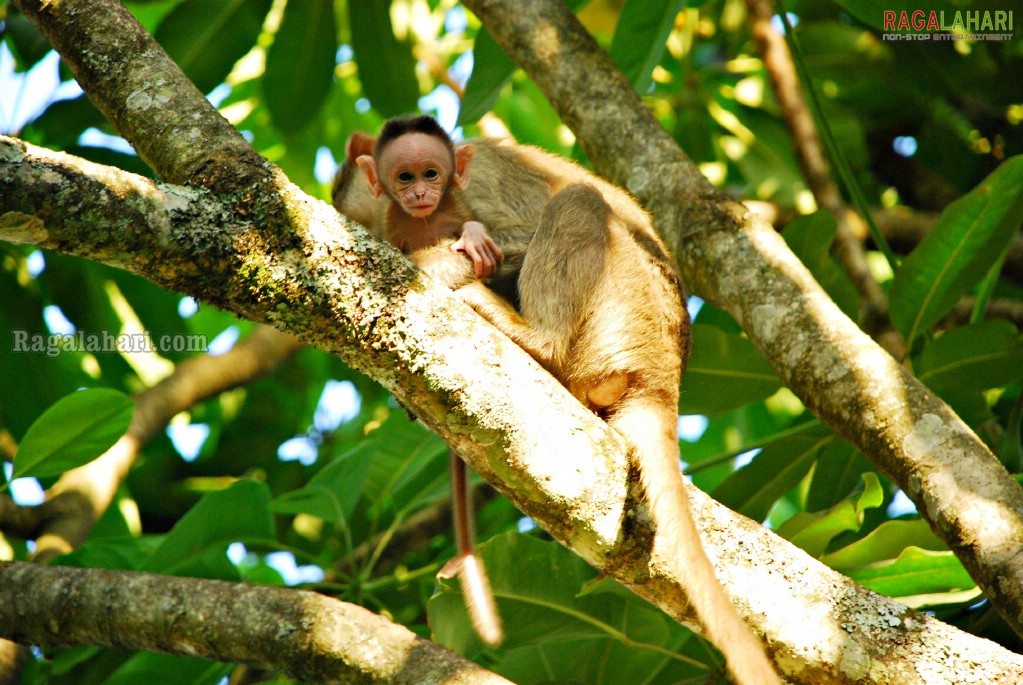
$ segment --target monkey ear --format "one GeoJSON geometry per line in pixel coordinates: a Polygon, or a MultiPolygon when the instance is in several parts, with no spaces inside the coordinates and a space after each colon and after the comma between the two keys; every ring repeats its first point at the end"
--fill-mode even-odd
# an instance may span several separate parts
{"type": "Polygon", "coordinates": [[[453,178],[453,185],[460,190],[464,190],[469,185],[469,175],[468,171],[469,165],[475,154],[477,149],[476,145],[470,144],[467,144],[456,147],[455,152],[455,172],[453,178]]]}
{"type": "Polygon", "coordinates": [[[346,145],[346,157],[350,160],[354,160],[363,155],[371,155],[377,139],[363,132],[356,131],[349,138],[346,145]]]}
{"type": "Polygon", "coordinates": [[[369,155],[360,155],[355,160],[357,164],[366,176],[374,197],[378,198],[381,196],[383,189],[378,176],[375,160],[369,155]]]}

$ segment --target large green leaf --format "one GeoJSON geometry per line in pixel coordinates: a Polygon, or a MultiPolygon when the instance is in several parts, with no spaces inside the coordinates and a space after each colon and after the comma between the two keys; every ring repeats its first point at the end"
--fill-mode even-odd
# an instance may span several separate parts
{"type": "Polygon", "coordinates": [[[166,535],[140,570],[175,573],[212,550],[223,558],[223,549],[230,543],[241,540],[273,541],[274,535],[274,524],[270,506],[269,490],[264,484],[249,480],[240,480],[226,489],[207,494],[178,521],[170,532],[166,535]]]}
{"type": "Polygon", "coordinates": [[[331,523],[343,523],[350,517],[360,495],[374,453],[373,448],[367,441],[347,454],[335,460],[319,472],[303,487],[275,498],[271,504],[273,512],[293,514],[303,513],[315,516],[331,523]]]}
{"type": "Polygon", "coordinates": [[[502,90],[511,78],[517,67],[498,45],[490,33],[481,28],[475,40],[473,52],[473,68],[462,97],[458,120],[458,125],[464,125],[478,120],[492,108],[502,90]]]}
{"type": "Polygon", "coordinates": [[[901,553],[897,559],[891,562],[845,569],[843,573],[859,583],[877,592],[896,598],[967,590],[973,588],[976,584],[959,561],[951,551],[929,551],[910,546],[901,553]]]}
{"type": "MultiPolygon", "coordinates": [[[[691,634],[655,608],[609,579],[595,579],[595,572],[573,553],[554,543],[511,532],[494,538],[481,547],[480,553],[487,569],[507,635],[496,671],[516,682],[583,682],[609,685],[636,682],[636,673],[643,673],[643,683],[670,685],[701,674],[700,670],[674,654],[691,634]]],[[[468,622],[462,598],[456,581],[441,581],[440,592],[429,601],[428,610],[435,640],[470,657],[481,650],[468,622]]]]}
{"type": "Polygon", "coordinates": [[[332,82],[336,49],[336,25],[333,0],[305,0],[287,3],[282,22],[267,55],[267,63],[262,83],[267,105],[274,123],[282,132],[293,133],[305,127],[315,116],[326,98],[332,82]]]}
{"type": "Polygon", "coordinates": [[[103,685],[137,685],[141,683],[158,683],[162,685],[212,685],[225,680],[235,665],[214,663],[209,660],[148,652],[140,652],[133,655],[103,681],[103,685]]]}
{"type": "Polygon", "coordinates": [[[799,217],[789,223],[781,234],[792,251],[806,266],[814,277],[846,315],[855,320],[857,316],[858,306],[858,295],[852,282],[846,273],[838,264],[830,249],[837,232],[837,224],[833,215],[825,211],[821,210],[813,214],[799,217]]]}
{"type": "Polygon", "coordinates": [[[205,94],[224,81],[236,62],[252,48],[261,32],[264,20],[273,0],[186,0],[172,10],[160,23],[155,34],[156,39],[198,88],[205,94]]]}
{"type": "Polygon", "coordinates": [[[932,229],[920,244],[907,258],[895,275],[890,294],[890,307],[893,323],[908,342],[927,331],[951,309],[955,303],[981,280],[1015,234],[1023,217],[1023,156],[1017,156],[1003,163],[975,188],[945,209],[932,229]]]}
{"type": "Polygon", "coordinates": [[[13,478],[28,476],[39,477],[55,476],[89,462],[100,456],[124,435],[131,421],[134,409],[133,400],[120,392],[106,387],[79,391],[64,397],[44,412],[29,428],[21,443],[14,459],[13,478]]]}
{"type": "Polygon", "coordinates": [[[834,569],[845,572],[849,569],[894,560],[907,548],[911,546],[932,551],[946,551],[947,547],[933,532],[927,522],[921,519],[886,521],[866,536],[848,545],[823,556],[821,560],[834,569]]]}
{"type": "Polygon", "coordinates": [[[622,8],[610,49],[610,56],[640,94],[646,93],[652,81],[652,73],[665,51],[667,38],[673,28],[677,15],[686,5],[685,0],[627,0],[622,8]]]}
{"type": "Polygon", "coordinates": [[[836,439],[827,427],[816,425],[808,429],[770,443],[746,465],[733,473],[711,492],[713,497],[731,508],[756,521],[765,520],[775,502],[798,484],[811,469],[821,450],[836,439]]]}
{"type": "Polygon", "coordinates": [[[782,386],[774,371],[748,339],[738,335],[730,335],[713,326],[697,324],[693,326],[694,346],[683,383],[679,406],[680,414],[712,414],[725,411],[767,398],[782,386]]]}
{"type": "Polygon", "coordinates": [[[365,94],[376,110],[386,117],[394,116],[415,111],[420,93],[415,74],[415,62],[408,44],[400,42],[395,36],[389,13],[390,0],[360,0],[348,3],[353,52],[358,63],[360,80],[365,94]]]}
{"type": "Polygon", "coordinates": [[[1013,325],[1007,321],[991,320],[945,332],[927,345],[914,366],[917,378],[932,387],[964,392],[1005,386],[1023,378],[1023,339],[1013,325]]]}
{"type": "Polygon", "coordinates": [[[824,553],[831,540],[842,533],[859,530],[863,523],[865,510],[879,507],[884,501],[884,491],[877,476],[869,472],[862,475],[863,486],[844,501],[825,511],[812,513],[801,512],[794,515],[778,529],[778,534],[798,546],[812,556],[819,557],[824,553]]]}

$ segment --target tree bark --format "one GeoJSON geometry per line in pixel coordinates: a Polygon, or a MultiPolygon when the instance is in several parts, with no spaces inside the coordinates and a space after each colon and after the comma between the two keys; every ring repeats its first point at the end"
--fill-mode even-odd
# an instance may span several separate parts
{"type": "Polygon", "coordinates": [[[0,562],[0,637],[27,643],[67,646],[88,644],[122,648],[126,647],[246,664],[282,673],[303,681],[360,685],[417,685],[427,682],[448,685],[510,685],[507,680],[361,607],[305,591],[140,573],[0,562]]]}

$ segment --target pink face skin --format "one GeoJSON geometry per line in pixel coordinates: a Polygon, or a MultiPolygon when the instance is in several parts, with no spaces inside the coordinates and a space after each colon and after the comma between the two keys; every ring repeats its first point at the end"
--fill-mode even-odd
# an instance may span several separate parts
{"type": "Polygon", "coordinates": [[[451,153],[443,143],[435,137],[419,132],[400,137],[387,146],[378,162],[379,180],[407,214],[416,218],[426,218],[435,211],[451,181],[453,163],[451,153]]]}
{"type": "Polygon", "coordinates": [[[456,148],[454,161],[448,147],[435,136],[422,133],[411,133],[399,137],[386,146],[378,161],[367,155],[359,156],[356,161],[365,173],[376,197],[385,192],[409,215],[415,218],[426,218],[436,211],[450,185],[463,190],[468,184],[468,165],[475,151],[475,146],[465,145],[456,148]]]}

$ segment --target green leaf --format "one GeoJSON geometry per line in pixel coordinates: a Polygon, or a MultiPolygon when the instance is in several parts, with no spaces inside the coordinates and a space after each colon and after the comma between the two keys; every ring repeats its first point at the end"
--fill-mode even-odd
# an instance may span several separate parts
{"type": "Polygon", "coordinates": [[[821,561],[834,569],[844,573],[853,568],[896,559],[905,549],[911,546],[932,551],[946,551],[947,547],[933,532],[927,522],[921,519],[887,521],[883,523],[865,537],[822,557],[821,561]]]}
{"type": "MultiPolygon", "coordinates": [[[[692,635],[665,614],[609,579],[595,579],[595,572],[572,553],[558,544],[511,532],[494,538],[480,548],[506,632],[498,672],[516,682],[562,682],[635,683],[637,673],[644,673],[643,683],[678,683],[701,673],[674,654],[692,635]]],[[[428,613],[436,641],[470,657],[480,652],[480,646],[471,629],[456,581],[441,580],[439,591],[429,602],[428,613]]]]}
{"type": "Polygon", "coordinates": [[[929,551],[909,546],[895,561],[845,569],[844,573],[857,582],[875,591],[895,598],[944,592],[955,592],[972,588],[977,585],[951,551],[929,551]]]}
{"type": "Polygon", "coordinates": [[[817,557],[822,555],[833,538],[842,533],[850,531],[858,531],[862,525],[865,510],[879,507],[884,500],[884,491],[876,474],[867,472],[862,475],[863,488],[827,511],[812,513],[801,512],[794,515],[778,529],[778,534],[801,548],[812,556],[817,557]]]}
{"type": "Polygon", "coordinates": [[[280,27],[267,54],[267,62],[262,81],[267,106],[274,124],[284,133],[293,133],[305,127],[316,115],[326,98],[331,86],[335,64],[336,42],[336,24],[334,12],[334,0],[305,0],[287,3],[280,27]]]}
{"type": "Polygon", "coordinates": [[[347,454],[335,460],[319,472],[302,488],[282,495],[272,501],[271,508],[275,513],[294,514],[305,513],[322,519],[331,523],[342,523],[350,517],[360,496],[374,454],[372,446],[364,443],[347,454]]]}
{"type": "Polygon", "coordinates": [[[94,460],[105,452],[121,438],[129,427],[134,409],[134,401],[123,393],[109,388],[97,388],[79,391],[64,397],[44,412],[29,428],[21,443],[14,460],[13,478],[28,476],[39,477],[55,476],[94,460]]]}
{"type": "Polygon", "coordinates": [[[684,379],[679,405],[679,414],[713,414],[729,410],[767,398],[783,386],[773,370],[748,339],[738,335],[730,335],[712,326],[696,324],[693,328],[694,347],[684,379]]]}
{"type": "Polygon", "coordinates": [[[232,664],[220,664],[197,658],[183,658],[179,656],[149,652],[140,652],[132,655],[103,681],[103,685],[135,685],[148,682],[163,685],[214,685],[224,679],[234,668],[232,664]]]}
{"type": "Polygon", "coordinates": [[[863,456],[848,443],[843,440],[836,440],[823,447],[818,457],[807,494],[805,507],[807,511],[820,511],[831,507],[838,503],[859,485],[863,473],[875,469],[863,456]]]}
{"type": "Polygon", "coordinates": [[[274,540],[273,516],[269,506],[270,498],[267,485],[250,480],[240,480],[224,490],[213,492],[206,495],[182,517],[162,540],[152,555],[139,570],[167,573],[173,573],[211,549],[225,548],[230,543],[241,540],[274,540]]]}
{"type": "Polygon", "coordinates": [[[826,211],[822,210],[810,215],[798,217],[789,223],[781,234],[794,253],[806,266],[814,277],[846,315],[855,320],[858,310],[858,294],[851,280],[831,253],[831,247],[837,232],[837,224],[833,215],[826,211]]]}
{"type": "Polygon", "coordinates": [[[11,6],[8,15],[2,22],[4,29],[0,37],[8,37],[8,44],[15,59],[15,65],[17,72],[22,73],[27,71],[37,64],[52,49],[46,39],[29,19],[11,6]]]}
{"type": "Polygon", "coordinates": [[[765,520],[775,502],[798,484],[807,474],[817,458],[820,450],[836,440],[828,428],[820,425],[815,425],[808,429],[770,443],[746,465],[729,475],[712,493],[713,497],[731,508],[756,521],[765,520]]]}
{"type": "Polygon", "coordinates": [[[953,389],[957,391],[978,390],[1005,386],[1023,378],[1023,339],[1012,324],[1006,321],[990,320],[948,331],[937,337],[925,347],[914,367],[917,376],[921,381],[934,388],[953,389]]]}
{"type": "Polygon", "coordinates": [[[272,4],[272,0],[184,0],[160,22],[154,36],[202,93],[208,93],[224,81],[238,60],[249,52],[261,32],[266,15],[272,4]]]}
{"type": "Polygon", "coordinates": [[[646,94],[652,81],[652,73],[665,51],[667,38],[673,28],[677,15],[685,6],[685,0],[627,0],[621,10],[610,50],[610,56],[640,94],[646,94]]]}
{"type": "Polygon", "coordinates": [[[398,41],[394,33],[389,12],[390,0],[361,0],[349,3],[349,20],[352,38],[352,49],[358,64],[360,80],[365,94],[376,110],[385,118],[416,111],[420,93],[415,73],[415,62],[409,45],[398,41]]]}
{"type": "Polygon", "coordinates": [[[458,122],[460,126],[477,121],[492,108],[505,85],[510,81],[517,67],[498,45],[490,33],[481,27],[475,41],[473,51],[473,69],[464,91],[461,101],[458,122]]]}
{"type": "Polygon", "coordinates": [[[914,339],[928,330],[948,312],[956,302],[980,281],[1016,232],[1023,214],[1023,156],[1016,156],[1003,163],[973,190],[951,204],[944,210],[933,228],[902,264],[895,276],[890,293],[890,306],[893,323],[911,346],[914,339]]]}

